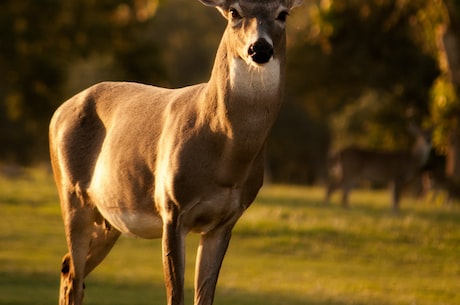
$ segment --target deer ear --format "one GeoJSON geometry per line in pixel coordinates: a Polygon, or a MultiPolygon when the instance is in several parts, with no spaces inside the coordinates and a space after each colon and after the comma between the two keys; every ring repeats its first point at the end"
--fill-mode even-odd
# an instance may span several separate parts
{"type": "Polygon", "coordinates": [[[202,3],[207,6],[216,7],[221,7],[228,1],[224,0],[198,0],[202,3]]]}
{"type": "Polygon", "coordinates": [[[302,5],[304,2],[304,0],[290,0],[289,3],[289,9],[293,9],[298,7],[302,5]]]}
{"type": "Polygon", "coordinates": [[[228,18],[225,12],[227,9],[228,4],[228,0],[198,0],[202,3],[207,6],[216,7],[225,18],[228,18]]]}

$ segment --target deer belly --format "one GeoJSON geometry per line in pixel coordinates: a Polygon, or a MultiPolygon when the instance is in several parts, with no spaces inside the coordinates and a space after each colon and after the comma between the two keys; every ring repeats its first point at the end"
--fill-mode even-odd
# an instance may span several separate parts
{"type": "Polygon", "coordinates": [[[149,239],[157,238],[161,238],[163,224],[161,218],[153,212],[142,211],[132,211],[125,209],[121,209],[117,207],[98,207],[99,211],[102,215],[111,225],[124,234],[133,237],[137,237],[149,239]]]}
{"type": "Polygon", "coordinates": [[[162,220],[155,209],[151,194],[147,190],[146,184],[151,182],[141,175],[136,176],[137,180],[133,178],[135,176],[133,168],[121,168],[116,165],[121,164],[125,161],[118,159],[107,153],[98,160],[88,192],[92,202],[96,205],[101,215],[115,228],[126,235],[143,238],[160,238],[162,235],[162,220]]]}

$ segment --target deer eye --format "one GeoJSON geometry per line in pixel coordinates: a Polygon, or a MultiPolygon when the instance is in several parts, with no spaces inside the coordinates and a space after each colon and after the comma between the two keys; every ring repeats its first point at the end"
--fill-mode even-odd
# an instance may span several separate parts
{"type": "Polygon", "coordinates": [[[240,14],[235,8],[231,8],[229,11],[230,15],[233,20],[238,20],[242,18],[240,14]]]}
{"type": "Polygon", "coordinates": [[[277,21],[284,22],[286,21],[287,17],[289,14],[289,12],[285,11],[281,11],[283,12],[280,12],[276,19],[277,21]]]}

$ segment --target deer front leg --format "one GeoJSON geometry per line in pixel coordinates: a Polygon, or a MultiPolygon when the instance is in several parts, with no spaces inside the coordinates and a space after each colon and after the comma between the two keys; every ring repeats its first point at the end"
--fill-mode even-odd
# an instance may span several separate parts
{"type": "Polygon", "coordinates": [[[197,254],[195,276],[195,305],[209,305],[213,304],[214,295],[217,281],[222,262],[228,246],[231,236],[232,225],[231,227],[219,228],[219,229],[201,236],[200,243],[197,254]]]}
{"type": "Polygon", "coordinates": [[[349,208],[349,194],[352,188],[351,184],[344,183],[342,187],[342,207],[347,208],[349,208]]]}
{"type": "Polygon", "coordinates": [[[185,255],[185,234],[178,223],[178,219],[177,214],[173,216],[163,220],[163,235],[162,239],[163,255],[163,265],[166,288],[167,296],[167,305],[184,305],[184,277],[185,255]]]}
{"type": "Polygon", "coordinates": [[[334,178],[330,178],[328,182],[327,181],[326,190],[324,204],[328,205],[330,204],[330,200],[332,196],[335,191],[340,185],[338,181],[334,178]]]}

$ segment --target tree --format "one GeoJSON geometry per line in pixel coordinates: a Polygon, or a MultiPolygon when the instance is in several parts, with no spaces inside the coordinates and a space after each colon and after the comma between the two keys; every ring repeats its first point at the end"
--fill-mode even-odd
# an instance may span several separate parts
{"type": "Polygon", "coordinates": [[[157,47],[146,33],[145,29],[151,21],[150,17],[155,13],[158,0],[141,0],[137,1],[121,0],[112,1],[72,0],[45,0],[41,1],[27,0],[21,1],[5,0],[0,2],[0,139],[0,159],[25,163],[45,159],[48,153],[47,132],[49,119],[54,110],[66,97],[85,86],[102,79],[97,76],[97,69],[92,69],[80,82],[68,87],[68,80],[83,78],[75,73],[81,72],[77,63],[105,60],[112,60],[103,75],[112,75],[116,79],[152,81],[162,74],[161,64],[156,60],[157,47]]]}
{"type": "Polygon", "coordinates": [[[432,91],[432,118],[437,127],[435,139],[438,149],[444,152],[447,158],[446,169],[446,175],[450,180],[451,184],[451,192],[455,191],[459,196],[460,184],[460,1],[456,0],[445,0],[434,3],[437,4],[438,18],[433,18],[432,22],[437,44],[438,58],[442,73],[437,80],[432,91]]]}

